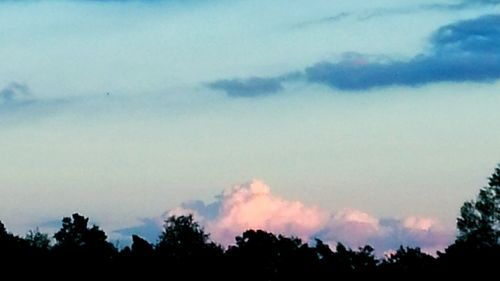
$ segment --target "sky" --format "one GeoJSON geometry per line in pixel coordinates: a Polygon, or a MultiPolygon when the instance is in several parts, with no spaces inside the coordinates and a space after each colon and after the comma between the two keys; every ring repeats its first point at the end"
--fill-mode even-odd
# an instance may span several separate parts
{"type": "Polygon", "coordinates": [[[215,240],[226,245],[246,228],[260,228],[308,239],[318,237],[329,242],[344,242],[353,247],[369,243],[384,251],[398,247],[395,243],[421,246],[431,252],[449,245],[455,234],[455,222],[461,203],[474,198],[500,160],[500,54],[500,1],[379,0],[375,1],[279,0],[135,0],[76,0],[68,1],[0,1],[0,218],[11,231],[22,234],[35,227],[50,231],[62,217],[79,211],[106,230],[111,239],[123,239],[134,230],[153,238],[166,215],[193,213],[215,240]]]}

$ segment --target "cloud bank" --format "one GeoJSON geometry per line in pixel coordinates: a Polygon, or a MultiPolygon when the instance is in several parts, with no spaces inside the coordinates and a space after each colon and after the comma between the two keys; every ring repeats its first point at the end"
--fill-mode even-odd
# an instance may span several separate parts
{"type": "MultiPolygon", "coordinates": [[[[288,200],[272,194],[270,188],[262,181],[255,180],[248,183],[234,186],[225,190],[212,204],[206,204],[200,201],[187,202],[178,207],[168,211],[163,216],[163,220],[172,215],[182,215],[193,214],[195,219],[203,225],[213,240],[226,246],[235,243],[234,238],[249,229],[260,229],[279,234],[299,237],[307,242],[318,238],[332,245],[340,242],[354,248],[370,244],[381,254],[390,250],[397,249],[400,245],[417,246],[430,253],[444,249],[453,239],[453,230],[443,228],[436,219],[414,216],[398,219],[380,219],[360,210],[350,209],[335,211],[325,211],[313,206],[309,206],[301,202],[288,200]]],[[[161,225],[158,220],[149,220],[143,226],[124,230],[119,233],[130,235],[133,232],[144,237],[153,237],[148,231],[154,230],[156,238],[159,233],[161,225]]]]}
{"type": "Polygon", "coordinates": [[[361,55],[351,55],[337,62],[321,62],[305,69],[305,75],[308,81],[327,85],[332,88],[344,90],[365,90],[378,87],[398,85],[403,86],[416,86],[438,82],[489,82],[500,78],[500,15],[488,15],[476,19],[462,21],[441,27],[431,37],[431,50],[429,54],[421,54],[407,61],[371,58],[361,55]]]}
{"type": "MultiPolygon", "coordinates": [[[[300,71],[300,75],[295,75],[294,79],[327,86],[331,88],[346,91],[360,91],[389,86],[401,86],[414,87],[432,83],[447,82],[492,82],[500,78],[500,15],[486,15],[478,18],[460,21],[441,27],[431,35],[429,52],[420,54],[408,60],[395,60],[385,57],[372,57],[361,54],[351,53],[345,55],[335,62],[321,61],[300,71]]],[[[283,79],[285,76],[252,78],[231,83],[226,82],[235,80],[224,80],[216,81],[210,84],[212,89],[225,91],[227,95],[232,97],[245,96],[257,96],[265,94],[271,91],[275,93],[284,89],[283,83],[291,79],[283,79]]]]}

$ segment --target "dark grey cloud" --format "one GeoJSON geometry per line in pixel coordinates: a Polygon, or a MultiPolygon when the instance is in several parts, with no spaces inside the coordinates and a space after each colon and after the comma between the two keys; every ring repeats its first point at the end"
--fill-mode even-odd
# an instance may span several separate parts
{"type": "Polygon", "coordinates": [[[299,72],[275,77],[252,78],[247,80],[220,80],[211,84],[211,88],[224,91],[231,97],[244,96],[248,97],[265,95],[278,92],[282,90],[286,81],[300,79],[308,82],[326,85],[332,88],[348,91],[361,91],[379,87],[396,86],[408,86],[412,87],[441,82],[492,82],[500,78],[500,15],[486,15],[478,18],[460,21],[442,27],[435,31],[430,38],[430,51],[416,56],[407,60],[392,60],[385,57],[371,57],[360,54],[349,54],[335,62],[325,61],[319,62],[299,72]]]}
{"type": "Polygon", "coordinates": [[[333,88],[344,90],[366,90],[370,88],[396,85],[405,86],[417,86],[437,82],[484,82],[493,81],[500,78],[500,15],[487,15],[476,19],[462,21],[441,27],[434,33],[430,42],[432,49],[429,54],[421,54],[407,61],[396,60],[388,61],[378,61],[361,55],[342,60],[338,62],[321,62],[305,69],[305,76],[308,81],[327,85],[333,88]]]}
{"type": "Polygon", "coordinates": [[[242,79],[219,80],[208,84],[209,88],[216,90],[221,90],[227,93],[228,96],[233,97],[248,97],[263,96],[273,94],[279,92],[283,90],[282,82],[280,78],[268,78],[255,77],[247,79],[241,80],[242,79]]]}
{"type": "Polygon", "coordinates": [[[434,34],[431,40],[437,53],[449,52],[463,54],[480,54],[495,55],[500,49],[500,15],[488,15],[475,19],[462,21],[441,27],[434,34]]]}

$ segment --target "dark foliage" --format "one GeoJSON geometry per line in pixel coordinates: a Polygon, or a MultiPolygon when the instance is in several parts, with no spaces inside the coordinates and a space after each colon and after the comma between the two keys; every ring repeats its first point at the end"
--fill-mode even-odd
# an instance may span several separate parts
{"type": "Polygon", "coordinates": [[[428,254],[422,252],[420,248],[405,247],[401,246],[394,254],[392,254],[380,264],[380,271],[389,277],[398,277],[411,278],[417,276],[423,277],[431,273],[435,273],[437,268],[436,265],[436,259],[428,254]]]}
{"type": "Polygon", "coordinates": [[[473,244],[478,247],[491,247],[499,244],[500,240],[500,165],[490,178],[488,186],[481,189],[477,197],[476,201],[465,202],[460,210],[460,216],[457,220],[457,228],[459,232],[458,240],[469,244],[473,244]]]}

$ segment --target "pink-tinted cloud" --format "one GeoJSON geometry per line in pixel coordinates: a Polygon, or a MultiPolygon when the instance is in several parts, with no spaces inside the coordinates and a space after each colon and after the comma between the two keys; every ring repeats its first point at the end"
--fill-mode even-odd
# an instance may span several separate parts
{"type": "Polygon", "coordinates": [[[402,222],[402,224],[405,228],[418,231],[428,231],[432,228],[436,226],[436,221],[432,219],[423,217],[412,216],[405,218],[402,222]]]}
{"type": "Polygon", "coordinates": [[[304,238],[308,238],[310,234],[316,230],[324,224],[324,216],[316,207],[308,207],[297,201],[289,201],[278,197],[271,194],[270,189],[267,185],[260,181],[252,181],[251,183],[235,186],[225,191],[221,199],[221,206],[219,218],[207,224],[207,230],[211,231],[214,238],[226,242],[233,242],[235,236],[248,229],[264,229],[276,233],[283,233],[290,234],[304,238]]]}
{"type": "Polygon", "coordinates": [[[378,219],[362,211],[354,209],[348,209],[333,213],[327,223],[316,234],[319,238],[326,239],[325,241],[332,244],[339,242],[346,244],[352,247],[360,247],[367,244],[369,240],[380,237],[384,233],[384,229],[380,225],[378,219]]]}
{"type": "Polygon", "coordinates": [[[210,234],[212,239],[227,246],[234,243],[234,238],[249,229],[260,229],[283,235],[299,237],[306,240],[317,238],[333,245],[340,242],[354,248],[360,247],[367,244],[371,245],[381,254],[392,249],[397,249],[400,245],[411,246],[418,246],[431,253],[445,248],[453,239],[453,230],[446,229],[435,219],[424,217],[412,216],[401,219],[381,219],[362,211],[355,209],[346,209],[338,211],[325,211],[313,206],[308,206],[298,201],[291,201],[272,194],[269,186],[257,179],[248,183],[231,187],[227,189],[217,198],[216,202],[207,205],[200,201],[187,202],[168,212],[163,216],[193,214],[196,220],[201,223],[210,234]]]}
{"type": "Polygon", "coordinates": [[[429,253],[434,253],[438,250],[443,250],[452,240],[454,236],[454,230],[447,229],[436,220],[423,217],[407,217],[402,221],[403,231],[405,235],[404,239],[412,242],[417,245],[422,245],[423,250],[429,253]]]}
{"type": "Polygon", "coordinates": [[[255,180],[249,183],[234,186],[225,190],[219,200],[219,208],[217,216],[212,219],[206,219],[197,209],[179,208],[174,209],[169,215],[174,214],[180,214],[193,213],[196,219],[205,225],[207,231],[211,233],[211,237],[215,240],[226,245],[233,243],[236,236],[249,229],[263,229],[275,233],[279,233],[297,236],[307,240],[310,235],[319,229],[324,225],[326,216],[318,209],[314,207],[309,207],[297,201],[291,201],[272,195],[269,187],[265,183],[255,180]]]}

